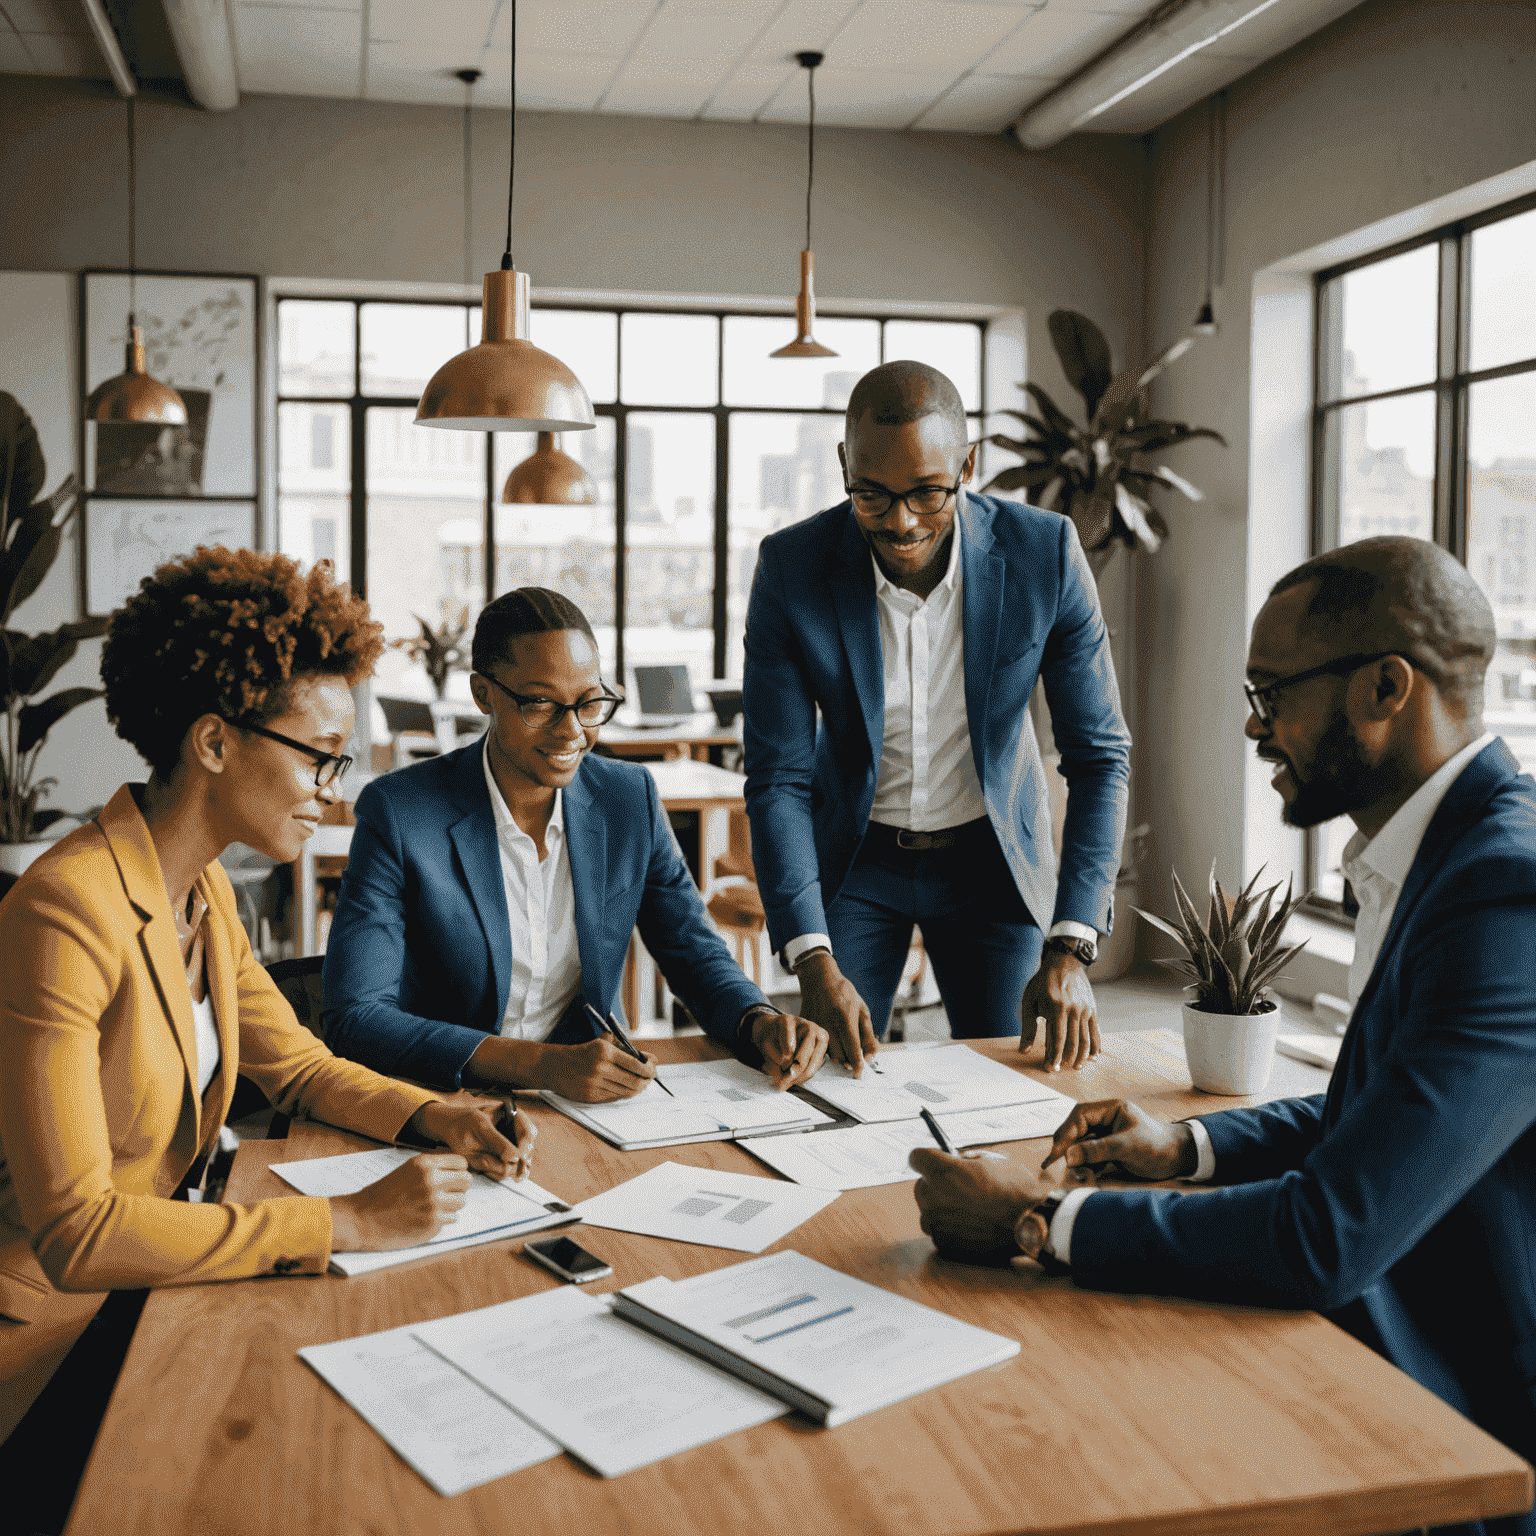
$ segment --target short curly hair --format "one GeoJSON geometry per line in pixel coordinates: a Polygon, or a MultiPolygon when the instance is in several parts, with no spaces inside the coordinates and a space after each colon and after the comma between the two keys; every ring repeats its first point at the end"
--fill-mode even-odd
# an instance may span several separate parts
{"type": "Polygon", "coordinates": [[[371,618],[367,603],[335,580],[329,561],[320,561],[305,575],[294,560],[282,554],[199,546],[191,556],[159,567],[111,619],[100,664],[107,714],[119,734],[144,757],[159,777],[168,778],[176,770],[187,731],[205,713],[263,725],[286,712],[294,679],[317,674],[342,678],[351,686],[370,674],[384,647],[382,626],[371,618]]]}

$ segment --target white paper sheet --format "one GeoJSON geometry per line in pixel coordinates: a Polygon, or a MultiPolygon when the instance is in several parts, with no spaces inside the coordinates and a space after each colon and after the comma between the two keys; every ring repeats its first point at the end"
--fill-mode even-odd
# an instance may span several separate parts
{"type": "Polygon", "coordinates": [[[826,1062],[806,1087],[862,1123],[914,1119],[924,1107],[940,1115],[1026,1103],[1054,1103],[1063,1106],[1057,1124],[1072,1110],[1076,1102],[1010,1067],[982,1055],[961,1043],[924,1052],[913,1060],[904,1052],[879,1053],[856,1079],[840,1063],[826,1062]]]}
{"type": "MultiPolygon", "coordinates": [[[[331,1266],[345,1275],[357,1274],[508,1236],[520,1236],[575,1220],[566,1203],[528,1178],[518,1184],[510,1180],[496,1181],[474,1172],[465,1204],[454,1222],[448,1223],[427,1243],[406,1248],[375,1252],[333,1252],[331,1266]],[[552,1212],[550,1205],[566,1207],[552,1212]]],[[[303,1194],[330,1197],[353,1194],[384,1177],[418,1154],[405,1148],[380,1148],[338,1156],[271,1164],[271,1170],[303,1194]]]]}
{"type": "Polygon", "coordinates": [[[612,1315],[604,1299],[568,1287],[414,1327],[416,1337],[555,1439],[600,1474],[609,1478],[787,1413],[785,1404],[612,1315]]]}
{"type": "MultiPolygon", "coordinates": [[[[936,1148],[936,1141],[921,1119],[868,1124],[819,1132],[813,1135],[744,1139],[739,1144],[780,1173],[802,1185],[826,1189],[844,1190],[916,1180],[918,1174],[907,1165],[908,1153],[916,1147],[936,1148]]],[[[955,1147],[964,1148],[1049,1136],[1066,1116],[1057,1104],[1024,1104],[936,1117],[955,1147]]]]}
{"type": "Polygon", "coordinates": [[[449,1497],[561,1454],[561,1446],[533,1427],[486,1389],[417,1340],[408,1326],[348,1340],[303,1348],[297,1353],[324,1379],[439,1493],[449,1497]]]}
{"type": "Polygon", "coordinates": [[[588,1225],[758,1254],[831,1203],[837,1192],[805,1187],[775,1179],[683,1166],[668,1162],[579,1204],[577,1211],[588,1225]]]}

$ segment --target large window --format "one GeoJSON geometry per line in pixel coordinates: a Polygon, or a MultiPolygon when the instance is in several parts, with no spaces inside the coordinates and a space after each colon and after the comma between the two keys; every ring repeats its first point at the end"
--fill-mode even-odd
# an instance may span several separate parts
{"type": "MultiPolygon", "coordinates": [[[[1319,551],[1378,534],[1400,533],[1435,540],[1463,559],[1494,607],[1499,643],[1486,688],[1485,721],[1508,742],[1528,772],[1536,768],[1536,301],[1536,205],[1529,199],[1444,229],[1413,243],[1319,274],[1317,286],[1318,358],[1314,420],[1315,507],[1314,544],[1319,551]]],[[[1309,878],[1324,902],[1340,910],[1344,892],[1339,858],[1354,827],[1343,817],[1309,835],[1309,878]]]]}
{"type": "MultiPolygon", "coordinates": [[[[914,358],[941,368],[956,382],[979,437],[984,419],[982,322],[872,317],[819,318],[817,337],[840,354],[832,359],[771,360],[790,322],[760,315],[643,310],[535,308],[531,338],[571,365],[589,391],[598,418],[596,431],[565,434],[561,448],[584,464],[599,489],[596,506],[503,505],[499,496],[510,470],[534,450],[531,436],[445,432],[413,425],[417,396],[434,370],[479,333],[479,307],[460,303],[394,303],[293,297],[278,301],[279,547],[305,563],[327,557],[367,598],[391,639],[416,633],[416,621],[475,616],[488,599],[527,583],[556,587],[580,603],[598,634],[605,670],[623,681],[635,664],[685,662],[695,682],[741,675],[743,620],[761,538],[844,498],[836,450],[849,391],[859,376],[885,359],[914,358]]],[[[378,669],[381,693],[425,696],[426,677],[400,650],[390,650],[378,669]]]]}

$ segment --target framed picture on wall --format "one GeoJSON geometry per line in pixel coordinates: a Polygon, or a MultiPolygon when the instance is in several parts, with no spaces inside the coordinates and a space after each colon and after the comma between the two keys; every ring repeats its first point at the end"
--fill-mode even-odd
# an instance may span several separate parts
{"type": "Polygon", "coordinates": [[[110,614],[137,590],[140,581],[164,562],[190,554],[200,544],[253,548],[256,540],[256,505],[253,501],[178,498],[161,500],[143,497],[124,499],[91,496],[84,503],[81,529],[86,612],[92,616],[110,614]]]}
{"type": "Polygon", "coordinates": [[[139,272],[131,282],[127,272],[87,271],[81,283],[82,401],[103,381],[123,371],[130,303],[144,337],[149,376],[176,389],[187,406],[187,425],[170,427],[152,423],[83,423],[82,480],[89,494],[118,496],[255,498],[259,493],[258,410],[258,288],[255,276],[139,272]]]}

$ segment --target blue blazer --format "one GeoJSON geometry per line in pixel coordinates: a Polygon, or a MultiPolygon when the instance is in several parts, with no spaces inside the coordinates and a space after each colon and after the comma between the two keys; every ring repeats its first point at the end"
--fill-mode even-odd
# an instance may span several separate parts
{"type": "MultiPolygon", "coordinates": [[[[1187,1198],[1169,1191],[1105,1191],[1087,1199],[1077,1216],[1070,1245],[1074,1280],[1088,1287],[1330,1311],[1357,1304],[1393,1363],[1524,1456],[1536,1451],[1536,787],[1501,740],[1481,752],[1450,787],[1426,833],[1345,1036],[1327,1094],[1204,1116],[1225,1188],[1187,1198]]],[[[1536,1534],[1536,1516],[1508,1528],[1536,1534]]]]}
{"type": "MultiPolygon", "coordinates": [[[[376,779],[358,798],[353,842],[323,967],[326,1039],[333,1051],[384,1072],[449,1087],[460,1087],[462,1068],[487,1034],[498,1033],[509,990],[511,939],[496,827],[482,766],[483,741],[376,779]]],[[[673,990],[711,1035],[734,1050],[739,1019],[765,996],[743,974],[711,924],[663,811],[652,776],[643,766],[588,756],[563,796],[562,805],[583,989],[550,1039],[566,1044],[589,1040],[597,1033],[581,1005],[623,1013],[618,1001],[629,938],[635,927],[673,990]]]]}
{"type": "MultiPolygon", "coordinates": [[[[1023,899],[1041,929],[1068,918],[1109,933],[1113,923],[1113,894],[1126,811],[1130,744],[1094,582],[1069,518],[978,494],[962,493],[960,509],[965,699],[975,765],[990,819],[1023,899]],[[1038,680],[1043,680],[1069,796],[1060,873],[1056,869],[1046,781],[1027,704],[1038,680]]],[[[744,739],[754,858],[772,940],[777,948],[800,934],[827,931],[825,913],[846,875],[868,827],[883,740],[884,687],[875,580],[869,548],[846,501],[762,541],[745,631],[744,739]]]]}

